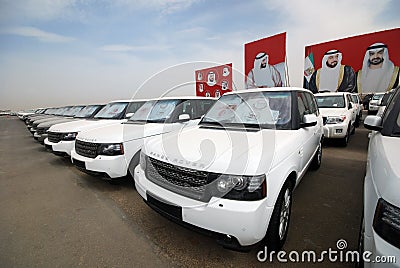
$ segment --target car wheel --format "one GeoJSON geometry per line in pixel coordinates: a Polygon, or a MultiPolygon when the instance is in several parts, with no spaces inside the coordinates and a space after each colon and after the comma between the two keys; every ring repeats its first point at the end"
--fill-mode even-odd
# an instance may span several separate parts
{"type": "Polygon", "coordinates": [[[352,127],[351,134],[352,135],[356,134],[355,133],[356,128],[354,124],[356,123],[354,123],[352,127]]]}
{"type": "Polygon", "coordinates": [[[356,116],[356,121],[355,119],[354,127],[358,128],[360,125],[361,118],[360,114],[356,116]]]}
{"type": "Polygon", "coordinates": [[[263,242],[264,246],[267,246],[268,251],[279,251],[283,246],[285,242],[288,232],[291,212],[292,198],[292,193],[293,187],[291,182],[287,181],[284,185],[279,195],[277,200],[269,223],[266,235],[263,242]]]}
{"type": "Polygon", "coordinates": [[[316,170],[320,168],[322,160],[322,140],[321,140],[318,147],[316,154],[315,154],[313,159],[310,165],[310,167],[312,170],[316,170]]]}
{"type": "Polygon", "coordinates": [[[362,217],[362,222],[361,220],[360,228],[358,244],[358,250],[359,258],[360,258],[358,262],[356,263],[356,267],[361,268],[365,267],[364,266],[364,262],[362,258],[364,251],[364,238],[365,228],[364,221],[364,217],[362,217]]]}
{"type": "Polygon", "coordinates": [[[341,140],[342,146],[346,147],[348,144],[350,136],[350,131],[351,125],[349,125],[346,132],[346,136],[341,140]]]}

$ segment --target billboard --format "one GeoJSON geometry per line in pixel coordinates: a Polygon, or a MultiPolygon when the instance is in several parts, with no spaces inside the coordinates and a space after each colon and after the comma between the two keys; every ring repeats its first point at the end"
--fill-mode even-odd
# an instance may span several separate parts
{"type": "Polygon", "coordinates": [[[196,96],[217,97],[217,98],[223,95],[224,93],[232,91],[232,63],[227,64],[198,70],[195,71],[196,87],[196,96]]]}
{"type": "Polygon", "coordinates": [[[314,93],[321,91],[331,91],[356,92],[360,94],[364,94],[387,91],[398,86],[399,82],[400,48],[400,27],[396,29],[381,31],[318,44],[305,47],[304,78],[303,87],[310,89],[314,93]]]}
{"type": "Polygon", "coordinates": [[[285,64],[286,52],[286,33],[283,33],[255,41],[245,44],[245,49],[244,53],[245,57],[244,61],[245,63],[244,72],[246,76],[245,81],[246,88],[254,88],[279,87],[286,86],[285,64]]]}

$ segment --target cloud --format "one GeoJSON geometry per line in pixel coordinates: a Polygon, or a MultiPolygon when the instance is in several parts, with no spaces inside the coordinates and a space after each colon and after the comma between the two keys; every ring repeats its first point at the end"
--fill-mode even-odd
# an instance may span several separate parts
{"type": "Polygon", "coordinates": [[[100,47],[100,51],[101,50],[109,52],[134,52],[141,51],[139,52],[150,51],[163,51],[168,49],[171,47],[165,46],[156,45],[142,46],[133,46],[121,44],[114,44],[110,45],[107,45],[100,47]]]}
{"type": "Polygon", "coordinates": [[[35,38],[43,42],[49,42],[60,43],[69,42],[75,40],[74,38],[61,35],[49,32],[44,31],[34,27],[11,27],[13,28],[8,28],[0,30],[0,33],[7,34],[22,36],[35,38]]]}

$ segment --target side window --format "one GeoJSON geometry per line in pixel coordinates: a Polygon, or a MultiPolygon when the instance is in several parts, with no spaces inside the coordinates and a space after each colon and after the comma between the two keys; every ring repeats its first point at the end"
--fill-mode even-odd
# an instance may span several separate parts
{"type": "Polygon", "coordinates": [[[303,121],[303,117],[305,114],[309,114],[309,107],[308,107],[306,98],[304,94],[305,93],[299,92],[297,93],[298,105],[298,106],[300,122],[302,123],[303,121]]]}
{"type": "Polygon", "coordinates": [[[182,110],[180,114],[189,114],[190,118],[190,119],[194,119],[195,115],[195,104],[194,100],[187,100],[181,104],[182,106],[182,110]]]}
{"type": "Polygon", "coordinates": [[[307,100],[309,108],[311,113],[316,114],[318,117],[319,113],[318,106],[317,106],[314,96],[310,93],[305,93],[307,100]]]}
{"type": "Polygon", "coordinates": [[[209,100],[205,99],[203,100],[198,100],[194,101],[197,103],[197,110],[194,118],[199,118],[207,112],[215,102],[214,100],[209,100]]]}

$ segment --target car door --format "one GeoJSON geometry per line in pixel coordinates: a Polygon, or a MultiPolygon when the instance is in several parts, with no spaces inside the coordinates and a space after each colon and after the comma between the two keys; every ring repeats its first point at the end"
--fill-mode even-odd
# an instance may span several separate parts
{"type": "Polygon", "coordinates": [[[315,143],[317,143],[315,139],[317,128],[316,126],[302,127],[301,124],[304,123],[303,120],[304,115],[308,114],[312,114],[312,110],[306,96],[306,92],[299,91],[297,94],[297,98],[299,114],[300,122],[299,135],[300,147],[298,152],[301,158],[301,170],[305,170],[304,169],[311,158],[314,152],[316,147],[315,143]]]}

